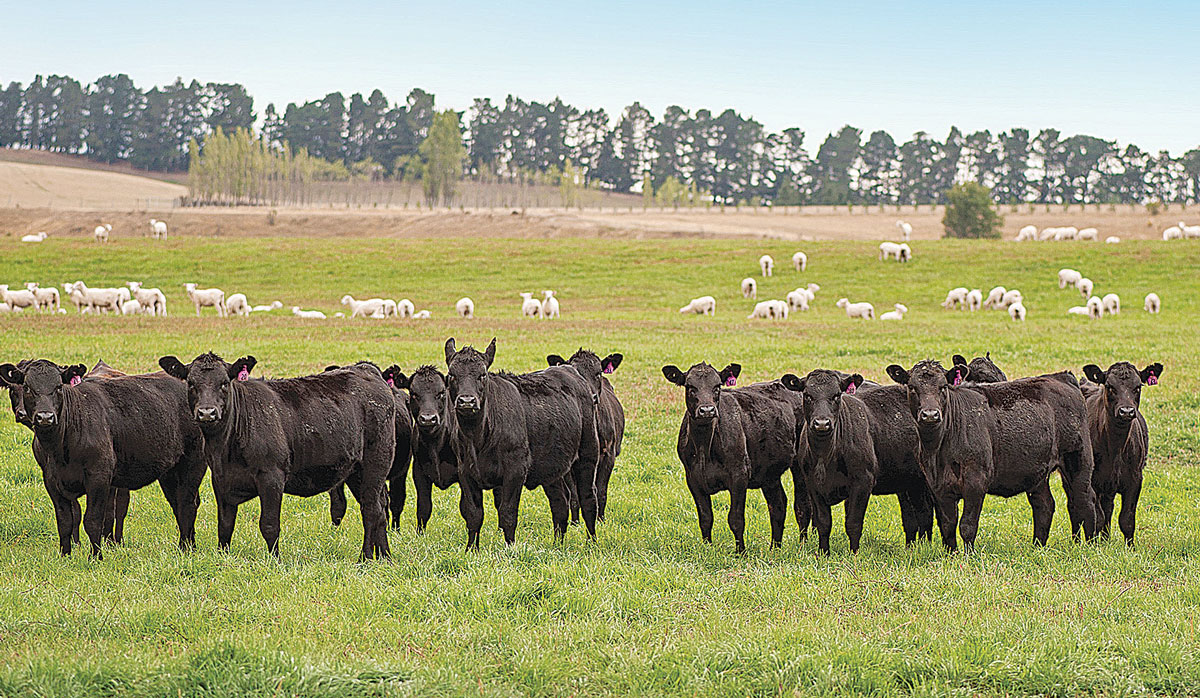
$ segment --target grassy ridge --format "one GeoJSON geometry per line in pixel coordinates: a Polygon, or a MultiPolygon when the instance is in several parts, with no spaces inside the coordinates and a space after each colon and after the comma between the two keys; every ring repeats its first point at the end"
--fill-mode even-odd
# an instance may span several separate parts
{"type": "Polygon", "coordinates": [[[479,554],[466,554],[456,490],[436,493],[429,531],[418,538],[407,510],[404,529],[391,535],[392,563],[355,565],[362,533],[353,514],[339,530],[329,527],[326,498],[285,501],[281,563],[269,559],[256,529],[257,503],[244,505],[230,554],[215,553],[215,512],[210,489],[202,488],[197,553],[179,555],[168,506],[152,487],[135,494],[125,544],[98,563],[56,555],[52,514],[23,429],[0,417],[0,653],[0,694],[507,694],[1017,693],[1194,693],[1200,690],[1196,546],[1200,508],[1196,503],[1200,356],[1193,319],[1200,310],[1200,245],[920,242],[910,265],[878,263],[873,243],[806,243],[810,269],[799,275],[786,266],[796,246],[756,241],[682,240],[178,240],[116,242],[106,247],[56,240],[39,245],[0,244],[0,283],[85,281],[96,286],[140,279],[164,289],[172,316],[165,319],[24,315],[0,318],[0,360],[34,356],[151,371],[162,354],[253,353],[263,375],[290,376],[361,357],[411,367],[440,361],[445,337],[478,344],[499,337],[498,367],[529,371],[580,345],[627,356],[613,380],[630,416],[626,442],[612,485],[609,518],[594,545],[573,529],[562,546],[553,545],[544,495],[526,492],[515,547],[504,548],[489,511],[479,554]],[[769,551],[766,509],[757,493],[748,498],[746,558],[735,557],[724,517],[727,499],[716,497],[715,546],[701,544],[674,445],[683,396],[658,373],[662,363],[741,362],[744,382],[822,367],[856,370],[886,383],[885,365],[987,351],[1013,376],[1125,359],[1166,364],[1162,385],[1145,391],[1142,408],[1151,426],[1150,466],[1139,512],[1139,547],[1070,544],[1063,495],[1046,550],[1031,548],[1029,507],[1023,498],[986,501],[976,555],[947,557],[937,545],[905,549],[894,497],[872,500],[861,553],[850,558],[836,518],[832,559],[820,559],[789,523],[782,551],[769,551]],[[406,297],[435,313],[431,322],[305,321],[280,315],[226,320],[193,317],[181,290],[187,280],[247,293],[254,304],[274,300],[334,312],[342,294],[406,297]],[[776,256],[777,276],[759,282],[760,298],[780,298],[803,281],[822,285],[814,310],[778,324],[751,321],[737,285],[765,251],[776,256]],[[1004,313],[948,313],[937,306],[950,286],[989,287],[1021,288],[1030,319],[1013,324],[1004,313]],[[1082,299],[1053,282],[1061,266],[1077,267],[1096,282],[1096,293],[1119,292],[1127,311],[1096,323],[1064,313],[1082,299]],[[900,301],[911,309],[902,324],[850,322],[833,304],[840,297],[872,301],[880,313],[900,301]],[[561,322],[521,321],[518,291],[556,288],[565,313],[561,322]],[[704,293],[719,299],[716,318],[680,316],[677,307],[704,293]],[[475,299],[478,320],[452,318],[452,303],[463,294],[475,299]],[[1151,289],[1163,296],[1164,312],[1156,318],[1140,312],[1141,298],[1151,289]]]}

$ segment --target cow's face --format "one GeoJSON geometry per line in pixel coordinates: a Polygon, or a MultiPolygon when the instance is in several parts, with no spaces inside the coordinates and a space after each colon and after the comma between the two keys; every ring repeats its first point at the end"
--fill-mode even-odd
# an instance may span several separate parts
{"type": "Polygon", "coordinates": [[[250,372],[256,364],[256,359],[252,356],[243,357],[231,364],[210,352],[197,357],[189,364],[185,365],[173,356],[163,356],[158,363],[167,374],[186,382],[189,408],[194,418],[200,425],[202,429],[215,427],[223,423],[228,416],[231,406],[232,382],[247,380],[250,372]]]}
{"type": "Polygon", "coordinates": [[[447,380],[451,402],[459,418],[472,421],[479,418],[485,406],[486,387],[489,380],[488,370],[492,364],[495,355],[496,343],[494,337],[485,352],[480,352],[469,346],[456,351],[454,339],[450,337],[445,346],[445,355],[448,368],[447,380]]]}
{"type": "Polygon", "coordinates": [[[397,387],[407,388],[409,395],[409,405],[417,428],[423,433],[430,435],[437,433],[445,426],[449,411],[449,392],[446,378],[433,366],[422,366],[410,377],[399,375],[396,380],[397,387]]]}
{"type": "Polygon", "coordinates": [[[719,417],[719,400],[722,387],[735,385],[737,376],[740,375],[741,366],[733,362],[719,372],[708,363],[701,363],[693,366],[685,373],[673,365],[663,366],[662,371],[668,381],[685,388],[685,405],[688,417],[700,423],[711,423],[719,417]]]}
{"type": "Polygon", "coordinates": [[[802,411],[809,440],[816,443],[828,442],[836,430],[837,420],[842,398],[845,394],[853,394],[863,382],[863,377],[859,374],[843,377],[832,371],[818,369],[811,372],[803,379],[791,374],[783,375],[782,382],[786,388],[803,394],[802,411]]]}
{"type": "Polygon", "coordinates": [[[1156,385],[1164,369],[1160,363],[1151,364],[1139,372],[1136,367],[1127,362],[1116,362],[1106,371],[1102,371],[1097,365],[1091,364],[1084,367],[1084,372],[1088,379],[1103,386],[1109,419],[1120,425],[1128,425],[1136,418],[1140,404],[1140,389],[1143,384],[1156,385]]]}
{"type": "Polygon", "coordinates": [[[569,365],[575,368],[588,384],[591,391],[594,404],[598,404],[602,386],[602,376],[609,373],[613,373],[622,361],[623,355],[619,353],[610,354],[602,359],[592,352],[580,348],[568,361],[557,354],[551,354],[546,358],[549,366],[569,365]]]}
{"type": "Polygon", "coordinates": [[[971,370],[965,365],[959,364],[948,370],[943,368],[940,363],[934,360],[925,360],[917,363],[911,371],[907,371],[900,366],[894,364],[888,367],[887,372],[899,384],[906,385],[909,409],[923,436],[938,433],[942,427],[952,387],[968,379],[971,370]]]}
{"type": "Polygon", "coordinates": [[[0,365],[0,378],[10,386],[12,403],[17,419],[37,430],[53,429],[62,421],[64,391],[79,382],[88,369],[83,364],[63,367],[46,360],[35,360],[22,368],[9,364],[0,365]]]}
{"type": "MultiPolygon", "coordinates": [[[[23,383],[11,384],[0,374],[0,388],[7,389],[11,407],[15,417],[16,422],[32,429],[33,424],[24,408],[24,392],[23,383]]],[[[22,369],[28,366],[31,361],[25,360],[17,363],[16,368],[22,369]]]]}

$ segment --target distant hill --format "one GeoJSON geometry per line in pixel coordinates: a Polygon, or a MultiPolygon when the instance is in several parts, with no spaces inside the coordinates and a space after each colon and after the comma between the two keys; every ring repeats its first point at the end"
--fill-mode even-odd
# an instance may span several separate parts
{"type": "Polygon", "coordinates": [[[127,166],[108,166],[72,156],[24,151],[0,150],[0,207],[107,210],[157,209],[170,208],[176,199],[187,194],[187,187],[177,181],[167,181],[140,173],[127,166]],[[30,160],[57,161],[68,164],[35,163],[30,160]]]}
{"type": "Polygon", "coordinates": [[[0,148],[0,162],[9,162],[70,167],[126,174],[150,178],[183,185],[187,185],[188,177],[187,172],[164,172],[141,170],[126,163],[109,164],[90,160],[84,156],[35,150],[0,148]]]}

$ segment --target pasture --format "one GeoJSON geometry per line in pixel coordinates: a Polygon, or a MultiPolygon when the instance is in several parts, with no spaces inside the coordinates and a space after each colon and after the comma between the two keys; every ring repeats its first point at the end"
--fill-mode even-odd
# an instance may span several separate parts
{"type": "Polygon", "coordinates": [[[875,241],[787,242],[742,239],[238,238],[115,239],[108,246],[54,236],[38,246],[0,239],[0,283],[86,281],[94,287],[142,280],[168,294],[168,318],[19,314],[0,316],[0,361],[36,357],[90,365],[99,359],[128,372],[153,371],[164,353],[188,359],[203,351],[258,357],[256,374],[284,378],[359,359],[411,368],[441,361],[446,336],[480,347],[498,337],[496,368],[528,372],[580,346],[626,356],[611,380],[628,413],[625,443],[610,486],[608,515],[593,543],[576,527],[556,546],[543,494],[525,492],[515,546],[505,548],[489,504],[479,552],[467,553],[456,488],[434,494],[434,514],[423,537],[414,531],[412,492],[388,562],[356,563],[362,533],[355,504],[339,529],[329,526],[328,497],[284,499],[280,561],[269,556],[255,526],[257,502],[244,505],[229,553],[217,553],[214,502],[207,482],[202,489],[196,552],[180,554],[170,511],[156,485],[134,493],[123,546],[110,548],[100,562],[58,555],[52,512],[30,451],[30,432],[14,423],[5,401],[0,427],[0,695],[781,695],[1195,694],[1200,691],[1200,454],[1199,244],[1144,241],[1104,244],[920,241],[911,264],[879,263],[875,241]],[[703,544],[675,448],[684,395],[659,372],[662,364],[741,363],[742,384],[825,366],[887,383],[886,365],[987,352],[1012,377],[1123,360],[1164,363],[1163,382],[1142,392],[1151,440],[1135,550],[1120,541],[1072,544],[1061,487],[1052,481],[1058,508],[1047,548],[1033,549],[1028,502],[987,498],[974,554],[945,554],[938,541],[905,549],[895,497],[872,499],[860,553],[849,556],[839,506],[835,511],[832,557],[817,556],[814,534],[801,543],[790,515],[782,549],[770,551],[766,507],[757,491],[748,496],[745,556],[737,556],[724,518],[729,497],[715,496],[714,545],[703,544]],[[432,321],[302,320],[280,313],[226,319],[195,317],[181,287],[188,281],[333,314],[342,295],[405,297],[434,312],[432,321]],[[759,279],[759,299],[779,298],[806,281],[821,284],[813,309],[782,322],[752,321],[737,284],[745,275],[759,279]],[[1006,313],[944,311],[938,306],[952,286],[987,289],[998,284],[1023,291],[1029,320],[1015,324],[1006,313]],[[1080,294],[1056,287],[1056,271],[1068,265],[1094,280],[1097,294],[1118,292],[1125,310],[1098,321],[1065,315],[1080,294]],[[911,309],[901,323],[850,321],[833,303],[842,296],[872,302],[880,313],[900,301],[911,309]],[[563,305],[560,321],[523,320],[518,292],[554,288],[563,305]],[[678,307],[706,293],[717,298],[716,317],[680,316],[678,307]],[[465,294],[476,301],[476,320],[453,317],[453,302],[465,294]],[[777,260],[775,277],[758,277],[756,259],[767,252],[777,260]],[[1164,299],[1160,316],[1140,311],[1149,290],[1164,299]],[[809,254],[808,272],[795,273],[788,262],[797,248],[809,254]]]}

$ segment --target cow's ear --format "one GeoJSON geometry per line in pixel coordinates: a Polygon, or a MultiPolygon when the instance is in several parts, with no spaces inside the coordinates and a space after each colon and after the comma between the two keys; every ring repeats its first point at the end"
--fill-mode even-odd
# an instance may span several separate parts
{"type": "Polygon", "coordinates": [[[619,366],[623,359],[623,355],[619,353],[612,353],[607,356],[601,361],[603,373],[610,374],[614,372],[619,366]]]}
{"type": "Polygon", "coordinates": [[[390,385],[398,388],[407,389],[409,385],[409,379],[400,369],[398,365],[393,364],[386,369],[382,371],[382,375],[385,381],[390,385]]]}
{"type": "Polygon", "coordinates": [[[565,359],[561,356],[556,354],[551,354],[547,356],[547,362],[550,367],[563,365],[567,363],[565,359]]]}
{"type": "Polygon", "coordinates": [[[806,379],[802,378],[790,373],[783,375],[781,381],[785,388],[795,392],[803,392],[806,384],[806,379]]]}
{"type": "Polygon", "coordinates": [[[445,360],[448,366],[450,361],[456,352],[456,347],[454,338],[452,337],[447,339],[444,349],[445,360]]]}
{"type": "Polygon", "coordinates": [[[337,364],[332,364],[327,366],[323,370],[323,372],[327,372],[339,369],[341,366],[337,364]]]}
{"type": "Polygon", "coordinates": [[[909,381],[909,372],[901,366],[896,364],[892,364],[887,367],[886,371],[896,384],[907,385],[909,381]]]}
{"type": "Polygon", "coordinates": [[[1163,365],[1156,362],[1145,367],[1139,374],[1143,383],[1150,385],[1157,385],[1163,371],[1163,365]]]}
{"type": "Polygon", "coordinates": [[[496,349],[496,339],[494,336],[484,353],[487,363],[487,367],[490,368],[494,360],[496,349]]]}
{"type": "Polygon", "coordinates": [[[740,376],[741,368],[740,364],[735,363],[731,363],[724,368],[719,374],[722,380],[722,384],[726,386],[735,386],[737,381],[738,376],[740,376]]]}
{"type": "Polygon", "coordinates": [[[188,372],[188,367],[182,363],[179,359],[172,355],[161,357],[158,363],[165,373],[180,380],[186,380],[188,372]]]}
{"type": "Polygon", "coordinates": [[[945,375],[947,383],[955,386],[959,385],[968,379],[970,371],[969,367],[963,364],[956,363],[953,367],[947,369],[945,375]]]}
{"type": "Polygon", "coordinates": [[[687,375],[674,365],[666,365],[662,367],[662,371],[667,380],[679,386],[683,386],[687,375]]]}
{"type": "Polygon", "coordinates": [[[952,364],[957,365],[966,365],[969,363],[966,358],[959,354],[952,355],[952,364]]]}
{"type": "Polygon", "coordinates": [[[853,395],[857,392],[858,387],[860,387],[864,379],[860,374],[855,373],[842,379],[841,382],[841,392],[853,395]]]}
{"type": "Polygon", "coordinates": [[[7,385],[16,386],[22,384],[24,379],[24,372],[11,363],[0,364],[0,379],[7,385]]]}
{"type": "Polygon", "coordinates": [[[1098,366],[1094,364],[1088,364],[1083,367],[1083,371],[1088,380],[1098,384],[1102,384],[1105,383],[1106,377],[1106,373],[1098,366]]]}
{"type": "Polygon", "coordinates": [[[75,385],[79,383],[87,372],[87,367],[81,363],[63,368],[61,372],[62,380],[63,384],[70,385],[75,385]]]}
{"type": "Polygon", "coordinates": [[[248,379],[250,371],[254,368],[257,362],[254,356],[246,356],[240,358],[231,365],[228,370],[228,375],[231,380],[243,381],[248,379]]]}
{"type": "Polygon", "coordinates": [[[985,353],[985,357],[989,362],[991,361],[990,356],[990,351],[988,351],[985,353]]]}

